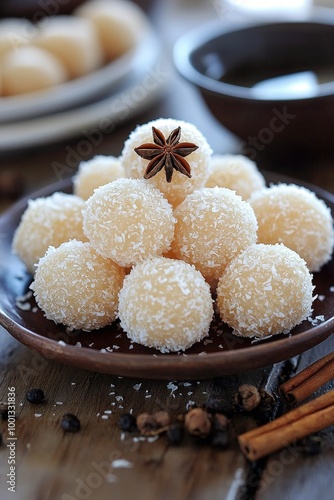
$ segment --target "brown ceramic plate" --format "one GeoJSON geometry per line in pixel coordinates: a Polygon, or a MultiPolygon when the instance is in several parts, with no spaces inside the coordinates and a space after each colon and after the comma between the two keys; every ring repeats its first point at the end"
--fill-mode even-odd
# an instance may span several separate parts
{"type": "MultiPolygon", "coordinates": [[[[209,338],[193,346],[184,353],[162,354],[155,350],[130,342],[117,323],[93,333],[73,332],[69,335],[64,328],[44,318],[42,312],[37,309],[33,298],[20,301],[23,307],[17,304],[17,297],[27,293],[31,278],[25,271],[24,265],[11,253],[11,245],[13,234],[27,205],[27,198],[15,205],[0,218],[0,324],[10,332],[17,340],[48,358],[56,359],[64,363],[94,371],[123,376],[160,379],[200,379],[234,373],[267,366],[304,352],[329,337],[334,330],[334,259],[314,276],[316,292],[321,298],[315,300],[313,317],[323,316],[324,320],[315,325],[308,321],[304,321],[288,335],[280,335],[258,342],[233,336],[227,327],[217,319],[213,324],[209,338]],[[31,310],[24,310],[27,306],[31,310]]],[[[48,187],[36,193],[34,197],[47,196],[56,191],[71,192],[71,180],[66,180],[48,187]]],[[[334,196],[318,188],[307,185],[323,199],[334,213],[334,196]]],[[[290,182],[293,180],[274,174],[266,174],[267,182],[290,182]]]]}

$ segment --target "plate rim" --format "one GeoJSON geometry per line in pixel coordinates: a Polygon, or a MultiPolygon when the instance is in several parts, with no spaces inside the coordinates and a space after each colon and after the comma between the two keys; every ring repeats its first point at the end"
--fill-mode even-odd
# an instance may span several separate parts
{"type": "MultiPolygon", "coordinates": [[[[305,351],[324,341],[334,333],[334,315],[323,322],[295,335],[274,339],[269,343],[256,342],[249,346],[242,347],[236,350],[225,350],[209,352],[202,356],[187,353],[163,355],[155,351],[157,355],[141,353],[137,354],[118,352],[103,352],[99,350],[67,344],[63,345],[57,340],[42,336],[17,323],[3,308],[3,303],[0,302],[0,326],[4,327],[10,335],[23,344],[49,359],[55,359],[63,363],[81,368],[112,375],[170,380],[174,378],[179,380],[202,379],[237,373],[232,369],[236,362],[242,364],[242,371],[246,371],[267,366],[288,359],[305,351]],[[282,352],[290,347],[289,358],[285,356],[281,358],[282,352]],[[198,364],[198,373],[194,373],[194,364],[198,364]],[[266,364],[261,359],[265,354],[266,364]],[[156,369],[159,377],[153,376],[156,369]],[[143,366],[138,367],[142,362],[143,366]]],[[[27,205],[29,199],[48,195],[55,191],[69,190],[72,185],[72,177],[48,185],[21,199],[0,216],[0,229],[6,225],[6,220],[21,213],[27,205]]],[[[291,182],[311,189],[319,196],[330,202],[334,206],[334,195],[323,189],[306,182],[273,172],[262,171],[268,184],[280,182],[291,182]]]]}

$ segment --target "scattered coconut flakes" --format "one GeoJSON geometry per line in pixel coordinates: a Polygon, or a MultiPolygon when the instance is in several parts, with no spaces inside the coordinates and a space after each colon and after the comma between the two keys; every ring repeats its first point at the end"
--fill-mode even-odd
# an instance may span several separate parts
{"type": "Polygon", "coordinates": [[[186,387],[188,387],[192,385],[190,382],[183,382],[183,386],[186,387]]]}
{"type": "Polygon", "coordinates": [[[115,350],[120,349],[120,346],[116,345],[113,345],[113,349],[117,349],[115,350]]]}
{"type": "Polygon", "coordinates": [[[59,344],[63,346],[66,346],[66,343],[64,341],[60,340],[59,339],[58,344],[59,344]]]}
{"type": "Polygon", "coordinates": [[[157,436],[149,436],[147,439],[148,442],[150,443],[155,442],[158,438],[159,440],[159,435],[155,435],[157,436]]]}
{"type": "Polygon", "coordinates": [[[221,349],[225,348],[224,347],[221,343],[218,347],[221,349]]]}
{"type": "Polygon", "coordinates": [[[37,417],[37,418],[42,416],[43,415],[39,413],[35,413],[34,416],[37,417]]]}
{"type": "Polygon", "coordinates": [[[57,400],[56,405],[63,405],[63,402],[59,401],[58,402],[57,400]]]}
{"type": "Polygon", "coordinates": [[[128,460],[122,459],[115,459],[111,464],[112,467],[115,468],[131,468],[133,467],[133,463],[129,462],[128,460]]]}
{"type": "Polygon", "coordinates": [[[75,382],[71,382],[72,387],[73,386],[77,384],[75,382]]]}
{"type": "Polygon", "coordinates": [[[117,396],[115,397],[116,401],[122,401],[124,399],[123,396],[117,396]]]}
{"type": "Polygon", "coordinates": [[[109,419],[109,416],[107,415],[102,415],[102,417],[101,418],[105,420],[109,419]]]}
{"type": "Polygon", "coordinates": [[[334,292],[334,286],[331,286],[329,289],[330,292],[334,292]]]}
{"type": "Polygon", "coordinates": [[[132,343],[129,347],[129,349],[133,349],[134,347],[132,343]]]}
{"type": "Polygon", "coordinates": [[[26,446],[27,449],[29,450],[31,447],[31,443],[27,443],[26,446]]]}
{"type": "Polygon", "coordinates": [[[198,356],[205,356],[207,353],[204,351],[203,351],[199,353],[198,356]]]}
{"type": "Polygon", "coordinates": [[[188,410],[194,406],[195,405],[195,401],[189,400],[187,404],[186,405],[186,410],[188,410]]]}
{"type": "Polygon", "coordinates": [[[107,350],[103,348],[99,350],[101,351],[99,352],[103,353],[107,353],[107,350]]]}
{"type": "Polygon", "coordinates": [[[81,342],[78,342],[74,345],[77,347],[82,347],[82,346],[81,342]]]}
{"type": "Polygon", "coordinates": [[[194,392],[190,391],[186,394],[189,396],[193,394],[193,393],[194,392]]]}
{"type": "Polygon", "coordinates": [[[125,439],[126,435],[126,433],[124,432],[122,432],[120,438],[121,442],[122,441],[125,439]]]}
{"type": "Polygon", "coordinates": [[[141,388],[142,384],[143,383],[139,383],[137,384],[136,384],[132,387],[137,391],[141,388]]]}
{"type": "Polygon", "coordinates": [[[39,310],[38,307],[34,306],[36,307],[33,307],[31,311],[33,312],[31,313],[35,313],[39,310]]]}
{"type": "Polygon", "coordinates": [[[94,346],[94,342],[90,344],[89,343],[89,347],[93,347],[94,346]]]}
{"type": "Polygon", "coordinates": [[[149,394],[144,397],[146,398],[151,398],[152,395],[149,394]]]}
{"type": "Polygon", "coordinates": [[[326,295],[318,295],[318,297],[317,297],[319,301],[324,301],[326,297],[324,296],[326,295]]]}
{"type": "Polygon", "coordinates": [[[112,410],[106,410],[105,409],[104,414],[109,414],[107,415],[112,414],[112,410]]]}

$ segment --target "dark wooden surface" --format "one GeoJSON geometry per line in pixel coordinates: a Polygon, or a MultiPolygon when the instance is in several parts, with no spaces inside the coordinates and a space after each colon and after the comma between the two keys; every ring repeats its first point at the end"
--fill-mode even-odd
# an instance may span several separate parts
{"type": "MultiPolygon", "coordinates": [[[[134,414],[166,409],[175,415],[184,411],[191,400],[199,405],[211,395],[230,397],[237,385],[250,381],[273,391],[286,367],[284,363],[247,373],[203,381],[173,382],[127,379],[80,370],[45,359],[21,345],[0,328],[0,400],[6,400],[9,387],[16,387],[16,457],[17,461],[16,494],[7,490],[8,457],[6,421],[0,422],[0,430],[4,436],[4,445],[0,447],[0,499],[37,500],[109,499],[118,500],[138,499],[151,500],[228,500],[252,498],[278,500],[282,498],[298,500],[313,499],[332,500],[334,496],[334,457],[333,428],[324,432],[325,446],[321,455],[307,456],[292,447],[287,454],[278,453],[254,467],[246,461],[235,443],[226,451],[218,451],[208,446],[198,446],[187,440],[179,447],[168,446],[164,436],[153,442],[134,440],[132,436],[123,435],[117,427],[119,414],[133,410],[134,414]],[[71,412],[79,416],[83,427],[79,434],[64,434],[60,427],[61,415],[71,412]],[[33,387],[42,388],[46,395],[46,404],[34,406],[25,401],[25,392],[33,387]],[[110,465],[116,458],[129,461],[131,468],[115,468],[110,465]]],[[[213,119],[195,91],[179,78],[169,65],[170,83],[165,96],[151,109],[136,119],[125,122],[105,139],[91,154],[119,154],[124,141],[135,125],[163,115],[194,122],[206,136],[216,152],[236,153],[239,147],[239,142],[213,119]]],[[[53,166],[55,161],[65,165],[69,148],[76,150],[80,138],[59,144],[0,156],[1,172],[8,169],[22,176],[27,194],[60,178],[53,166]]],[[[184,30],[218,15],[210,1],[156,2],[151,14],[165,44],[165,54],[170,65],[172,44],[184,30]]],[[[276,169],[295,178],[311,182],[334,193],[333,159],[329,155],[300,164],[295,160],[276,169]]],[[[324,343],[292,361],[297,371],[334,349],[334,336],[324,343]]],[[[71,176],[75,171],[73,164],[64,175],[71,176]]],[[[1,209],[9,205],[8,200],[1,199],[1,209]]],[[[271,171],[271,164],[259,166],[271,171]]],[[[329,384],[318,393],[334,386],[329,384]]],[[[246,420],[241,426],[249,425],[246,420]]]]}

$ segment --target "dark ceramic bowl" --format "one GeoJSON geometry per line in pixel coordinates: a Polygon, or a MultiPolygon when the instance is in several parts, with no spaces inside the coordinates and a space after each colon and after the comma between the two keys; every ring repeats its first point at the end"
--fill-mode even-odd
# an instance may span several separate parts
{"type": "Polygon", "coordinates": [[[242,140],[242,152],[251,158],[266,157],[279,162],[292,155],[301,159],[326,155],[333,150],[334,112],[334,16],[329,9],[318,9],[309,21],[299,22],[282,22],[232,27],[221,21],[201,27],[179,39],[174,48],[174,61],[179,73],[199,89],[208,107],[221,124],[242,140]]]}

